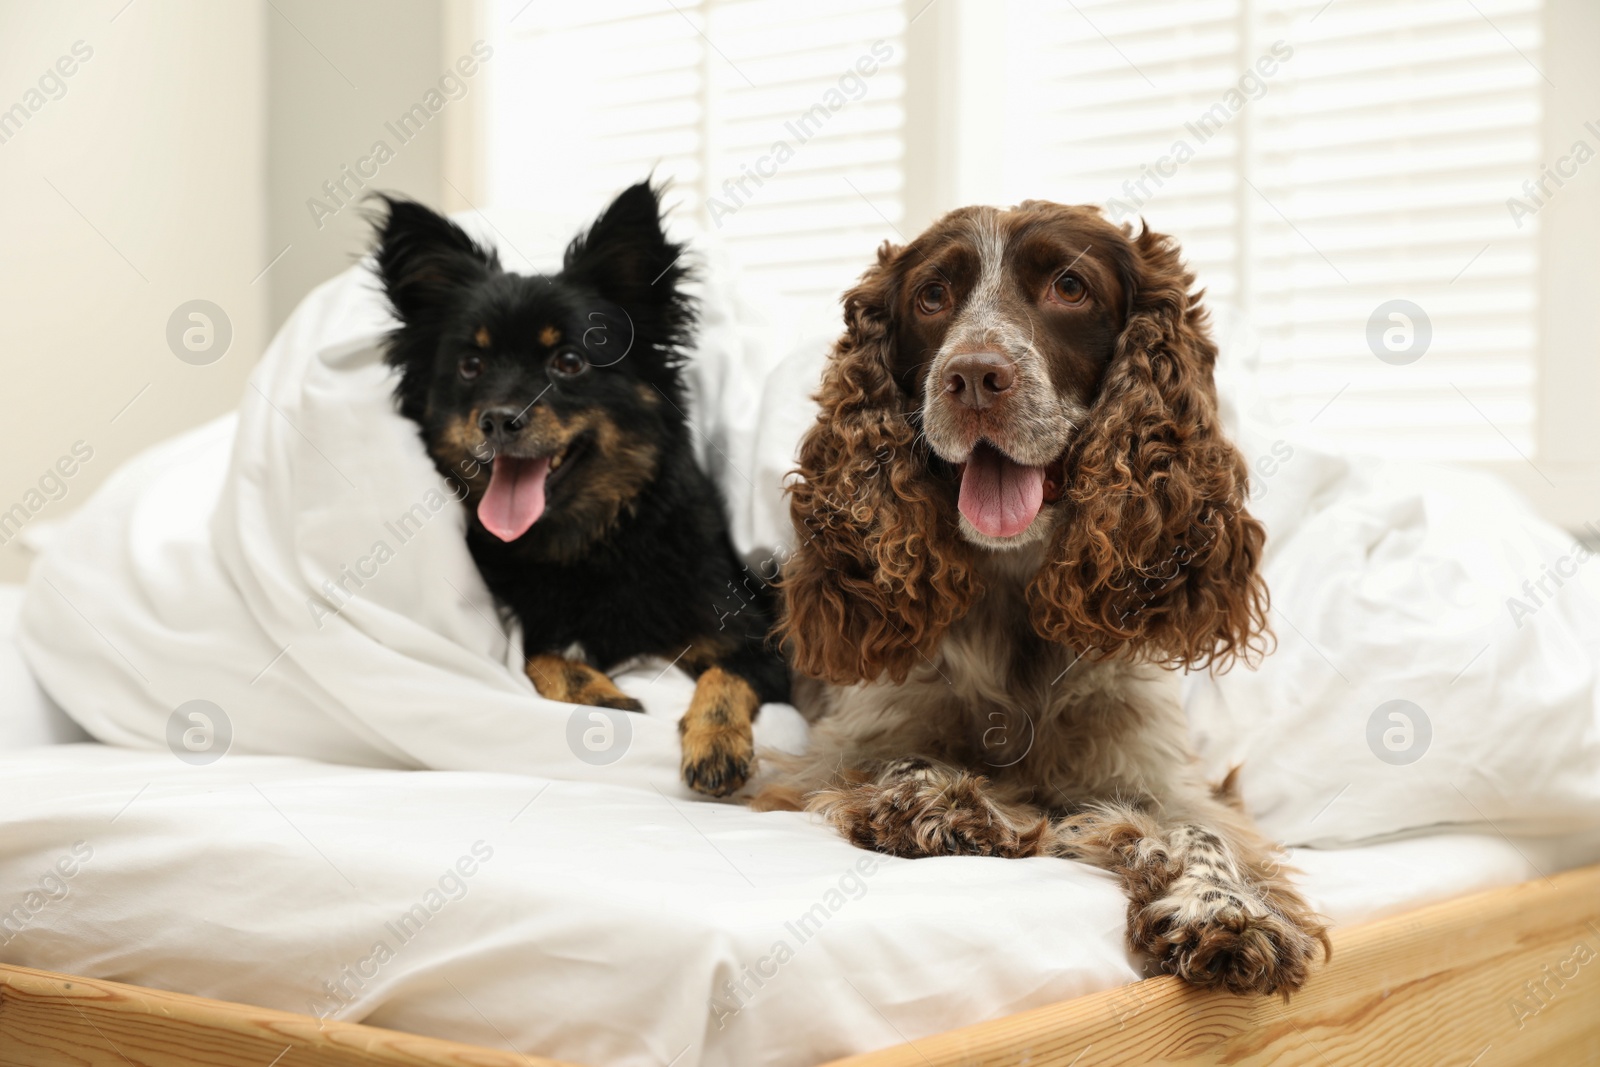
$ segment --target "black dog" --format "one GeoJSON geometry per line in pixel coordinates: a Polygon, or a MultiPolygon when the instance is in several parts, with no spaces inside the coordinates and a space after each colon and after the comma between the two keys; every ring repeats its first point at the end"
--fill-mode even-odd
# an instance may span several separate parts
{"type": "Polygon", "coordinates": [[[767,639],[774,608],[764,584],[748,575],[731,544],[720,494],[693,457],[680,368],[696,322],[693,302],[683,291],[682,247],[666,240],[657,191],[644,182],[625,190],[567,250],[561,272],[550,276],[514,275],[449,220],[413,202],[385,197],[388,211],[378,222],[377,271],[401,325],[388,339],[387,360],[401,372],[396,392],[400,412],[415,422],[439,471],[465,490],[468,546],[488,587],[522,625],[527,674],[542,696],[566,702],[639,711],[604,672],[645,653],[681,663],[698,677],[694,699],[681,723],[683,779],[700,792],[725,796],[744,784],[752,761],[751,723],[761,703],[789,699],[788,669],[767,639]]]}

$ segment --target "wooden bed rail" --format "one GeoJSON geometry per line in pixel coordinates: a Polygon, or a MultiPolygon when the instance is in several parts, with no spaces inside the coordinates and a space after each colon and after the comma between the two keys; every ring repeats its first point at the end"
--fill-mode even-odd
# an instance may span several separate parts
{"type": "MultiPolygon", "coordinates": [[[[1335,957],[1290,1002],[1195,991],[1172,978],[1157,978],[836,1062],[828,1067],[1085,1067],[1157,1064],[1281,1065],[1288,1067],[1455,1065],[1459,1067],[1600,1064],[1600,866],[1506,888],[1482,892],[1334,933],[1335,957]]],[[[0,965],[0,1067],[561,1067],[556,1061],[363,1026],[104,981],[0,965]]]]}
{"type": "Polygon", "coordinates": [[[1523,1064],[1541,1067],[1600,1064],[1600,872],[1599,865],[1509,887],[1469,895],[1333,933],[1334,955],[1287,1004],[1280,998],[1251,999],[1196,990],[1171,977],[1156,978],[834,1062],[829,1067],[1100,1067],[1108,1065],[1272,1065],[1276,1067],[1422,1067],[1510,1067],[1523,1064]]]}
{"type": "Polygon", "coordinates": [[[11,1067],[358,1067],[571,1067],[557,1061],[355,1024],[117,983],[0,965],[0,1066],[11,1067]]]}

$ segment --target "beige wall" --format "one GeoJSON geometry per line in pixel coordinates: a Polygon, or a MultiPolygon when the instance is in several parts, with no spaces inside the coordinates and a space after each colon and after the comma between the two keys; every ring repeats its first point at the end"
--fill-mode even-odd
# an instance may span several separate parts
{"type": "MultiPolygon", "coordinates": [[[[353,198],[374,190],[400,192],[435,205],[439,204],[443,121],[460,100],[450,103],[404,143],[388,127],[436,86],[444,67],[439,0],[277,0],[268,10],[267,197],[270,254],[289,249],[268,275],[270,319],[277,325],[311,288],[349,266],[366,246],[370,229],[353,198]],[[394,156],[380,165],[371,149],[380,140],[394,156]],[[342,181],[345,189],[336,200],[323,190],[324,183],[342,181]],[[365,158],[376,176],[364,179],[356,172],[365,158]],[[324,207],[313,210],[313,198],[324,207]]],[[[468,95],[477,87],[465,82],[468,95]]]]}
{"type": "MultiPolygon", "coordinates": [[[[231,409],[276,326],[306,291],[352,262],[366,241],[354,210],[342,210],[318,229],[305,202],[384,134],[381,128],[435,84],[444,63],[439,0],[324,4],[311,0],[147,0],[52,4],[0,0],[0,111],[22,104],[8,125],[0,118],[0,324],[0,397],[0,582],[21,580],[28,562],[3,513],[37,524],[69,513],[124,459],[153,443],[231,409]],[[227,353],[203,366],[179,360],[167,343],[168,320],[179,305],[198,298],[220,306],[233,327],[227,353]],[[70,477],[49,474],[62,458],[70,477]]],[[[377,184],[438,203],[443,130],[427,128],[381,169],[377,184]]]]}

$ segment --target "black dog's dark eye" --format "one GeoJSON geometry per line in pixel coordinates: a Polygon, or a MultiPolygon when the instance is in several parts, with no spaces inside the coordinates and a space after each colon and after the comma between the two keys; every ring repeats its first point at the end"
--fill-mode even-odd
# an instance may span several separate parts
{"type": "Polygon", "coordinates": [[[916,299],[918,310],[927,315],[933,315],[938,313],[945,307],[947,300],[947,289],[942,283],[934,282],[924,286],[918,291],[916,299]]]}
{"type": "Polygon", "coordinates": [[[552,371],[561,376],[572,377],[582,373],[588,367],[588,363],[584,356],[576,350],[571,348],[564,348],[554,353],[550,358],[549,366],[552,371]]]}
{"type": "Polygon", "coordinates": [[[461,359],[458,366],[459,373],[462,378],[468,380],[476,378],[482,372],[483,366],[481,358],[476,356],[466,356],[461,359]]]}
{"type": "Polygon", "coordinates": [[[1054,280],[1052,291],[1054,297],[1062,303],[1071,304],[1081,303],[1087,295],[1087,289],[1079,277],[1071,273],[1065,273],[1054,280]]]}

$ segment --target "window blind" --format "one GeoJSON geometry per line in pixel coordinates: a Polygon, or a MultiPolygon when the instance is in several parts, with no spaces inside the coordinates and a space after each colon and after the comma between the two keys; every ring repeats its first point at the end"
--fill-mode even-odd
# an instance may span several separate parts
{"type": "Polygon", "coordinates": [[[753,292],[773,292],[799,299],[835,296],[863,271],[874,248],[903,217],[903,4],[896,0],[822,0],[801,6],[772,0],[604,0],[583,5],[533,5],[507,0],[492,10],[498,83],[486,141],[487,194],[496,205],[579,204],[595,200],[651,172],[672,180],[680,210],[692,212],[706,231],[720,237],[753,292]]]}
{"type": "Polygon", "coordinates": [[[1533,455],[1538,273],[1536,212],[1514,219],[1507,202],[1541,174],[1540,0],[1186,0],[1014,0],[1009,10],[1010,53],[1005,166],[1008,194],[1100,203],[1178,237],[1213,300],[1236,304],[1263,338],[1264,391],[1278,413],[1339,438],[1346,446],[1419,458],[1502,459],[1533,455]]]}

